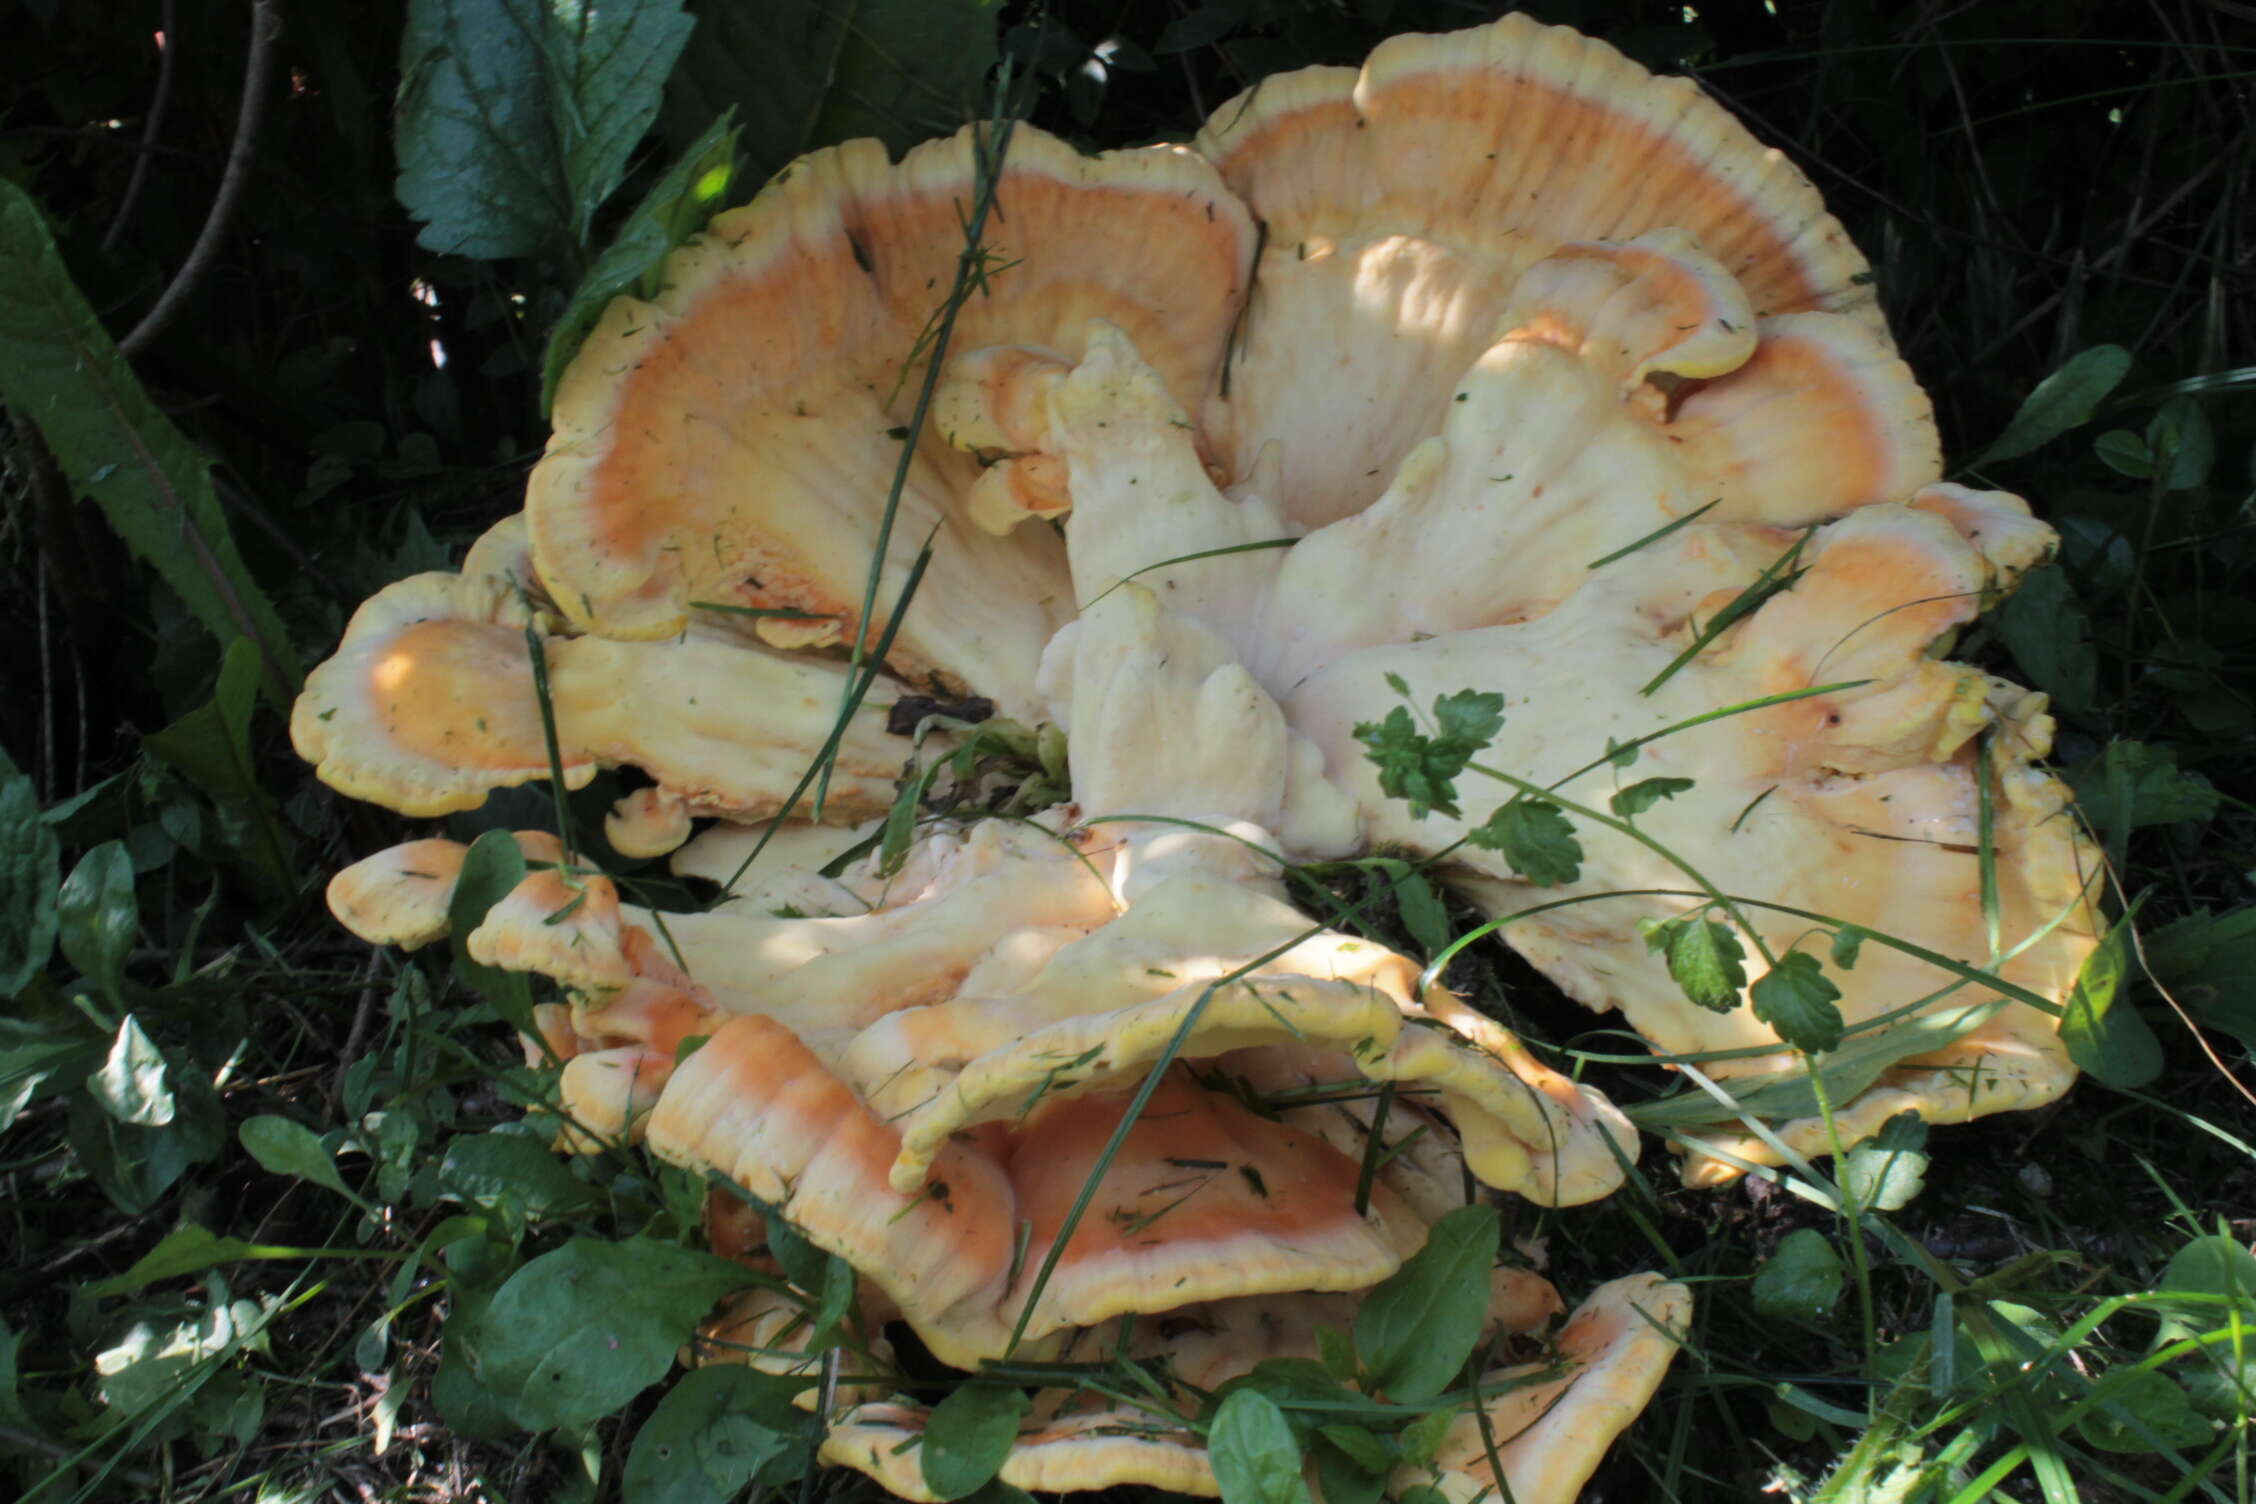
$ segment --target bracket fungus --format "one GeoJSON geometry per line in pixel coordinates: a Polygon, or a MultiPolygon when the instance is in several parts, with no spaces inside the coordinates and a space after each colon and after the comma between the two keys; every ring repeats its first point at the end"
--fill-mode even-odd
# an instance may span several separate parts
{"type": "MultiPolygon", "coordinates": [[[[1630,1120],[1293,877],[1296,864],[1383,852],[1451,884],[1571,998],[1620,1013],[1664,1061],[1695,1057],[1776,1131],[1713,1110],[1659,1115],[1695,1184],[1862,1139],[1900,1110],[1943,1122],[2053,1100],[2075,1076],[2053,1016],[2099,933],[2090,854],[2051,775],[2043,699],[1942,656],[1954,634],[2049,553],[2053,537],[2017,498],[1943,484],[1929,405],[1893,346],[1862,259],[1802,177],[1684,79],[1655,79],[1601,43],[1513,16],[1467,33],[1390,40],[1360,69],[1306,69],[1221,107],[1195,144],[1085,156],[1027,126],[924,145],[896,165],[866,140],[811,154],[671,257],[655,299],[615,301],[565,376],[524,513],[481,541],[460,573],[403,580],[364,605],[296,708],[294,740],[333,787],[420,817],[475,807],[494,787],[621,766],[648,776],[609,822],[615,848],[728,886],[706,913],[657,914],[535,832],[518,838],[530,870],[465,939],[478,962],[555,978],[531,1053],[563,1063],[552,1109],[569,1149],[635,1140],[755,1201],[858,1273],[862,1329],[896,1328],[943,1365],[1129,1356],[1161,1378],[1135,1403],[1058,1379],[1039,1389],[1000,1477],[1028,1488],[1216,1491],[1200,1400],[1269,1357],[1311,1357],[1468,1197],[1568,1206],[1605,1196],[1639,1153],[1630,1120]],[[934,697],[972,697],[1067,738],[1071,798],[1039,813],[920,820],[900,725],[934,697]],[[818,826],[802,794],[815,761],[828,763],[818,826]]],[[[1549,1339],[1563,1302],[1540,1275],[1498,1268],[1486,1321],[1503,1361],[1428,1455],[1387,1484],[1568,1501],[1661,1380],[1690,1297],[1652,1274],[1606,1283],[1549,1339]]],[[[446,934],[463,848],[423,839],[360,862],[331,887],[337,916],[370,941],[416,946],[446,934]]],[[[892,1349],[873,1335],[822,1448],[906,1498],[932,1498],[914,1446],[931,1413],[889,1380],[892,1349]]],[[[759,1291],[709,1321],[700,1351],[809,1374],[803,1323],[759,1291]]],[[[757,1260],[762,1226],[716,1191],[716,1249],[757,1260]]]]}

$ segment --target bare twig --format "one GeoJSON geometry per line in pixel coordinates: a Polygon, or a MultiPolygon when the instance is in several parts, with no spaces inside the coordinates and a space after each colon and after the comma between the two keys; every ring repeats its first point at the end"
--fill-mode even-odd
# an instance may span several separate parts
{"type": "Polygon", "coordinates": [[[154,148],[169,110],[175,74],[175,59],[178,48],[176,0],[163,0],[159,74],[154,95],[144,125],[141,143],[143,149],[135,163],[119,206],[101,242],[101,250],[106,255],[113,254],[143,190],[154,156],[154,148]]]}
{"type": "Polygon", "coordinates": [[[278,0],[255,0],[244,88],[235,135],[218,192],[195,244],[164,293],[132,331],[119,341],[119,352],[130,360],[139,354],[175,316],[215,260],[247,182],[264,118],[275,43],[280,31],[278,0]]]}

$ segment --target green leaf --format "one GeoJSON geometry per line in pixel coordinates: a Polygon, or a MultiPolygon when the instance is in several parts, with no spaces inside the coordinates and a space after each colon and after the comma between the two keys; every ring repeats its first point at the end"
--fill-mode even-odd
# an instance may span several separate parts
{"type": "Polygon", "coordinates": [[[2098,756],[2069,769],[2067,775],[2081,809],[2101,836],[2119,869],[2129,833],[2138,829],[2184,821],[2207,821],[2219,808],[2219,794],[2207,781],[2179,770],[2172,747],[2134,741],[2114,741],[2098,756]]]}
{"type": "MultiPolygon", "coordinates": [[[[1301,1448],[1280,1407],[1260,1391],[1248,1388],[1232,1392],[1221,1404],[1208,1431],[1208,1452],[1224,1504],[1311,1504],[1301,1469],[1301,1448]]],[[[1485,1297],[1485,1275],[1481,1286],[1485,1297]]]]}
{"type": "Polygon", "coordinates": [[[623,1497],[627,1504],[728,1504],[764,1467],[804,1445],[804,1418],[793,1406],[791,1397],[813,1384],[813,1379],[766,1374],[745,1366],[729,1364],[692,1369],[671,1387],[636,1433],[624,1470],[623,1497]]]}
{"type": "Polygon", "coordinates": [[[2179,394],[2165,403],[2150,422],[2145,437],[2156,467],[2168,467],[2162,470],[2161,491],[2171,493],[2193,489],[2205,483],[2215,463],[2215,442],[2213,430],[2200,404],[2193,397],[2179,394]]]}
{"type": "Polygon", "coordinates": [[[665,81],[694,24],[675,0],[411,0],[403,42],[395,125],[399,200],[424,225],[418,241],[430,250],[485,259],[554,254],[584,246],[594,212],[618,186],[632,151],[655,119],[665,81]]]}
{"type": "Polygon", "coordinates": [[[487,912],[523,880],[527,870],[523,854],[509,831],[493,830],[480,835],[468,849],[448,907],[454,972],[487,999],[499,1014],[525,1034],[536,1037],[529,977],[476,961],[468,952],[468,937],[483,920],[487,912]]]}
{"type": "Polygon", "coordinates": [[[108,841],[92,849],[83,857],[61,887],[57,904],[59,938],[66,958],[92,981],[103,998],[122,1008],[126,1006],[123,970],[139,927],[132,858],[124,841],[108,841]]]}
{"type": "Polygon", "coordinates": [[[292,844],[274,800],[260,783],[249,734],[256,708],[260,670],[256,647],[240,636],[227,645],[213,698],[144,740],[146,748],[185,776],[211,798],[222,815],[223,831],[270,903],[286,902],[298,886],[299,870],[291,855],[292,844]]]}
{"type": "Polygon", "coordinates": [[[541,1141],[521,1133],[492,1132],[454,1137],[448,1144],[438,1175],[439,1192],[476,1206],[489,1206],[505,1198],[514,1198],[529,1215],[539,1217],[563,1215],[592,1208],[599,1198],[593,1187],[578,1179],[561,1159],[541,1141]]]}
{"type": "Polygon", "coordinates": [[[36,792],[28,775],[11,774],[0,780],[0,997],[14,997],[48,963],[56,941],[58,922],[56,901],[59,878],[59,845],[53,830],[41,819],[36,792]]]}
{"type": "Polygon", "coordinates": [[[2159,1040],[2122,989],[2131,923],[2128,916],[2113,925],[2099,945],[2086,957],[2067,1000],[2060,1024],[2060,1036],[2076,1066],[2109,1085],[2126,1089],[2146,1085],[2159,1075],[2164,1064],[2159,1040]]]}
{"type": "Polygon", "coordinates": [[[1755,1017],[1771,1025],[1788,1044],[1811,1054],[1835,1050],[1841,1043],[1844,1020],[1835,1004],[1841,995],[1813,953],[1789,950],[1749,991],[1755,1017]]]}
{"type": "Polygon", "coordinates": [[[189,1168],[217,1157],[225,1142],[225,1122],[216,1091],[200,1070],[171,1063],[165,1075],[175,1103],[171,1121],[154,1127],[120,1122],[97,1101],[93,1092],[75,1093],[69,1098],[68,1131],[73,1153],[114,1205],[130,1215],[147,1211],[189,1168]]]}
{"type": "Polygon", "coordinates": [[[1500,852],[1513,870],[1538,886],[1556,886],[1577,880],[1583,853],[1571,822],[1555,803],[1530,797],[1516,797],[1497,809],[1484,824],[1468,832],[1467,839],[1476,846],[1500,852]]]}
{"type": "Polygon", "coordinates": [[[2219,1233],[2193,1238],[2173,1255],[2156,1286],[2162,1296],[2183,1295],[2197,1298],[2160,1305],[2161,1324],[2156,1336],[2157,1344],[2174,1342],[2226,1327],[2236,1314],[2244,1324],[2256,1325],[2256,1256],[2228,1234],[2219,1233]]]}
{"type": "Polygon", "coordinates": [[[240,558],[212,483],[208,460],[153,403],[70,277],[37,204],[14,182],[0,176],[0,281],[9,291],[0,302],[0,399],[36,426],[76,492],[91,498],[133,553],[156,569],[197,620],[223,642],[241,634],[258,642],[275,679],[294,681],[296,670],[278,617],[240,558]]]}
{"type": "Polygon", "coordinates": [[[1433,1225],[1424,1247],[1371,1292],[1356,1315],[1353,1333],[1369,1390],[1401,1403],[1422,1400],[1436,1396],[1456,1378],[1479,1340],[1500,1239],[1500,1221],[1493,1207],[1470,1206],[1453,1209],[1433,1225]]]}
{"type": "Polygon", "coordinates": [[[1362,1426],[1343,1424],[1318,1426],[1317,1433],[1354,1461],[1357,1466],[1368,1472],[1383,1475],[1390,1471],[1396,1459],[1396,1449],[1385,1440],[1362,1426]]]}
{"type": "Polygon", "coordinates": [[[739,132],[732,124],[733,111],[714,121],[661,178],[619,228],[613,240],[580,283],[550,333],[543,362],[542,412],[550,411],[559,378],[611,301],[630,289],[645,300],[658,292],[658,275],[666,256],[699,230],[726,202],[735,177],[735,153],[739,132]]]}
{"type": "Polygon", "coordinates": [[[2090,420],[2102,401],[2119,385],[2133,363],[2129,350],[2109,343],[2086,349],[2067,361],[2032,390],[2002,434],[1968,464],[1970,469],[2019,457],[2090,420]]]}
{"type": "Polygon", "coordinates": [[[1624,818],[1631,818],[1648,810],[1663,799],[1670,799],[1695,787],[1695,781],[1688,778],[1652,777],[1631,785],[1617,792],[1610,801],[1612,812],[1624,818]]]}
{"type": "Polygon", "coordinates": [[[1409,862],[1396,858],[1372,858],[1365,864],[1386,881],[1404,925],[1414,941],[1426,955],[1431,956],[1446,948],[1452,940],[1446,907],[1430,882],[1409,862]]]}
{"type": "Polygon", "coordinates": [[[368,1203],[346,1185],[320,1138],[302,1124],[282,1116],[269,1114],[252,1117],[243,1123],[237,1133],[245,1150],[264,1168],[273,1173],[292,1176],[323,1186],[366,1208],[368,1203]]]}
{"type": "Polygon", "coordinates": [[[477,1374],[513,1420],[531,1430],[591,1422],[614,1412],[665,1375],[678,1348],[722,1296],[751,1282],[749,1271],[717,1258],[641,1237],[616,1243],[579,1236],[525,1264],[500,1287],[476,1327],[477,1374]]]}
{"type": "Polygon", "coordinates": [[[1928,1135],[1927,1126],[1915,1111],[1906,1110],[1892,1116],[1872,1138],[1853,1147],[1839,1163],[1838,1170],[1844,1189],[1853,1195],[1859,1206],[1885,1212],[1899,1211],[1922,1190],[1929,1157],[1924,1151],[1928,1135]]]}
{"type": "Polygon", "coordinates": [[[1382,1456],[1391,1449],[1360,1427],[1329,1426],[1320,1428],[1324,1438],[1309,1449],[1308,1456],[1314,1465],[1320,1496],[1325,1504],[1380,1504],[1385,1497],[1386,1471],[1364,1465],[1362,1460],[1332,1439],[1335,1432],[1349,1432],[1369,1438],[1380,1447],[1382,1456]]]}
{"type": "Polygon", "coordinates": [[[1714,1012],[1727,1012],[1737,1006],[1746,983],[1741,942],[1731,928],[1716,920],[1676,919],[1651,927],[1646,937],[1649,950],[1665,951],[1667,971],[1691,1003],[1714,1012]]]}
{"type": "Polygon", "coordinates": [[[2087,615],[2064,569],[2054,564],[2028,573],[1994,618],[1998,632],[2031,684],[2047,693],[2064,710],[2079,712],[2094,709],[2098,698],[2099,662],[2087,615]]]}
{"type": "Polygon", "coordinates": [[[1433,705],[1437,734],[1422,733],[1407,707],[1395,706],[1383,721],[1359,723],[1353,728],[1356,739],[1365,745],[1367,759],[1378,768],[1381,791],[1388,797],[1407,800],[1415,820],[1433,811],[1457,818],[1454,783],[1475,753],[1486,747],[1503,724],[1501,695],[1467,690],[1438,697],[1433,705]]]}
{"type": "Polygon", "coordinates": [[[1016,1442],[1030,1403],[1023,1390],[999,1385],[970,1383],[957,1386],[934,1407],[924,1428],[920,1460],[923,1482],[941,1500],[956,1500],[973,1493],[994,1478],[1016,1442]]]}
{"type": "Polygon", "coordinates": [[[1500,693],[1463,690],[1438,697],[1434,704],[1434,716],[1440,737],[1450,743],[1468,748],[1468,755],[1489,745],[1504,726],[1503,697],[1500,693]]]}
{"type": "Polygon", "coordinates": [[[1756,1313],[1770,1320],[1820,1321],[1830,1314],[1846,1286],[1843,1262],[1829,1239],[1818,1230],[1806,1228],[1788,1234],[1756,1273],[1751,1291],[1756,1313]]]}
{"type": "Polygon", "coordinates": [[[1853,969],[1860,955],[1866,932],[1857,926],[1847,925],[1835,931],[1831,937],[1830,948],[1833,962],[1844,971],[1853,969]]]}
{"type": "Polygon", "coordinates": [[[2213,1428],[2179,1384],[2163,1371],[2120,1368],[2104,1373],[2092,1388],[2093,1407],[2078,1418],[2077,1433],[2088,1443],[2103,1450],[2134,1454],[2197,1449],[2212,1440],[2213,1428]]]}
{"type": "Polygon", "coordinates": [[[2256,1049],[2256,905],[2215,915],[2203,911],[2173,922],[2146,937],[2142,953],[2153,979],[2201,1024],[2230,1032],[2252,1049],[2256,1049]]]}
{"type": "Polygon", "coordinates": [[[2095,455],[2111,469],[2129,478],[2147,481],[2153,476],[2154,458],[2146,442],[2141,436],[2128,430],[2116,429],[2099,435],[2093,446],[2095,455]]]}
{"type": "Polygon", "coordinates": [[[669,137],[682,142],[724,108],[735,106],[745,123],[745,143],[762,177],[810,149],[863,135],[882,139],[896,156],[921,141],[951,133],[967,121],[984,115],[985,78],[997,59],[999,7],[990,0],[698,0],[699,36],[668,83],[665,116],[669,137]]]}
{"type": "Polygon", "coordinates": [[[144,1127],[161,1127],[173,1122],[177,1109],[175,1097],[168,1083],[168,1065],[161,1051],[143,1030],[137,1018],[129,1012],[122,1021],[102,1069],[87,1083],[96,1102],[118,1123],[144,1127]]]}

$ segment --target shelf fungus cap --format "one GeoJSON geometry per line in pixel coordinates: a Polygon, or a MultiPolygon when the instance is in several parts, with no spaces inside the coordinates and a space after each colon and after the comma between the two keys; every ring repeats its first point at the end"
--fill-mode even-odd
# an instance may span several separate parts
{"type": "MultiPolygon", "coordinates": [[[[903,674],[982,683],[1008,714],[1021,709],[1040,646],[1068,613],[1061,549],[1039,530],[997,537],[974,521],[968,500],[982,467],[934,424],[904,458],[908,422],[990,152],[1002,146],[974,126],[890,163],[880,143],[858,140],[799,159],[747,206],[724,214],[666,262],[665,289],[654,301],[615,300],[562,380],[554,409],[555,435],[530,484],[527,517],[540,576],[575,623],[604,635],[652,639],[676,633],[702,606],[753,612],[760,637],[784,648],[875,640],[884,616],[861,622],[870,551],[898,470],[904,478],[893,526],[897,540],[932,538],[932,556],[891,651],[903,674]]],[[[978,288],[952,311],[951,351],[1028,347],[1073,360],[1092,317],[1129,329],[1188,404],[1207,387],[1244,289],[1254,240],[1250,217],[1199,157],[1161,146],[1088,158],[1030,126],[1008,135],[983,236],[990,259],[978,288]],[[1119,256],[1124,235],[1141,246],[1133,259],[1119,256]]],[[[883,614],[902,596],[915,544],[901,541],[886,558],[876,606],[883,614]]]]}

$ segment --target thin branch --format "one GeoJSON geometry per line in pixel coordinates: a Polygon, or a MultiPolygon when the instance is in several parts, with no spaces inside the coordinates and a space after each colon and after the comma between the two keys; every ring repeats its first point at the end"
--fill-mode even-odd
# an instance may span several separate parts
{"type": "Polygon", "coordinates": [[[154,149],[169,110],[175,74],[175,61],[179,43],[175,0],[163,0],[159,77],[142,133],[141,148],[118,209],[99,246],[105,255],[114,254],[118,242],[137,205],[154,158],[154,149]]]}
{"type": "Polygon", "coordinates": [[[140,354],[175,316],[216,259],[248,179],[265,113],[274,56],[274,43],[282,28],[277,0],[254,0],[250,46],[236,132],[220,185],[199,236],[173,280],[137,326],[118,343],[119,353],[129,360],[140,354]]]}

